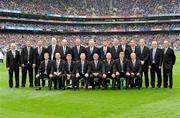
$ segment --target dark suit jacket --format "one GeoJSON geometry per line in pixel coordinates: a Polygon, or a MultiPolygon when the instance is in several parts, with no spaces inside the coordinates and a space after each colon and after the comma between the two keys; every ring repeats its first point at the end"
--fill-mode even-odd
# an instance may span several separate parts
{"type": "Polygon", "coordinates": [[[44,47],[42,47],[42,51],[40,55],[39,55],[38,51],[38,47],[36,47],[35,50],[35,56],[36,62],[36,66],[39,66],[42,60],[43,62],[44,58],[44,54],[46,50],[46,48],[44,47]]]}
{"type": "Polygon", "coordinates": [[[64,55],[63,46],[60,46],[59,50],[61,55],[61,59],[66,60],[66,56],[67,54],[71,54],[72,56],[72,51],[70,47],[66,46],[66,51],[64,55]]]}
{"type": "MultiPolygon", "coordinates": [[[[158,48],[157,48],[155,56],[155,67],[158,68],[160,66],[162,66],[163,56],[162,50],[158,48]]],[[[150,49],[150,53],[149,60],[150,65],[152,65],[153,57],[152,53],[153,55],[153,49],[150,49]]]]}
{"type": "MultiPolygon", "coordinates": [[[[38,70],[38,74],[44,74],[45,70],[45,60],[43,60],[40,65],[38,70]]],[[[51,73],[51,69],[52,65],[51,60],[48,60],[47,69],[47,74],[49,75],[51,73]]]]}
{"type": "Polygon", "coordinates": [[[174,49],[168,48],[165,54],[164,53],[165,48],[164,50],[163,48],[163,56],[164,54],[163,59],[163,67],[167,69],[172,69],[174,64],[175,64],[176,60],[176,57],[173,50],[174,49]]]}
{"type": "MultiPolygon", "coordinates": [[[[120,59],[116,59],[114,63],[115,68],[116,72],[122,73],[120,72],[122,72],[122,68],[121,64],[120,59]]],[[[128,65],[128,61],[129,60],[125,59],[123,61],[123,68],[124,72],[127,72],[128,65]]]]}
{"type": "Polygon", "coordinates": [[[148,67],[149,61],[150,50],[148,50],[150,49],[146,46],[145,45],[141,54],[141,48],[139,46],[139,52],[138,50],[139,54],[139,59],[142,61],[144,61],[144,66],[148,67]]]}
{"type": "MultiPolygon", "coordinates": [[[[59,72],[62,72],[60,73],[64,74],[65,68],[66,61],[65,63],[65,61],[61,59],[60,61],[59,68],[59,72]]],[[[57,67],[56,60],[53,60],[52,63],[52,68],[51,73],[56,72],[57,72],[57,67]]]]}
{"type": "Polygon", "coordinates": [[[86,50],[84,46],[80,46],[80,49],[78,54],[77,46],[74,46],[72,49],[73,60],[75,61],[80,60],[80,54],[82,53],[86,53],[86,50]]]}
{"type": "Polygon", "coordinates": [[[91,61],[91,73],[97,73],[102,74],[104,72],[104,68],[103,61],[100,61],[99,59],[97,66],[97,68],[95,68],[95,64],[94,61],[95,60],[91,61]]]}
{"type": "Polygon", "coordinates": [[[88,73],[89,74],[91,70],[90,65],[90,63],[86,60],[85,59],[83,71],[85,73],[82,73],[82,64],[80,59],[76,64],[77,65],[76,68],[76,73],[84,74],[88,73]]]}
{"type": "MultiPolygon", "coordinates": [[[[23,47],[25,48],[22,48],[21,53],[21,64],[24,64],[26,67],[28,64],[28,52],[27,47],[23,47]]],[[[33,47],[30,47],[29,61],[29,63],[30,65],[35,64],[35,52],[33,47]]]]}
{"type": "Polygon", "coordinates": [[[76,62],[75,61],[71,61],[70,70],[69,72],[69,66],[67,61],[65,62],[65,66],[64,71],[65,69],[65,74],[75,74],[76,72],[76,62]]]}
{"type": "Polygon", "coordinates": [[[103,74],[109,74],[107,73],[113,74],[114,73],[115,75],[115,69],[114,62],[115,61],[111,60],[109,65],[107,60],[108,59],[104,60],[104,70],[103,74]]]}
{"type": "Polygon", "coordinates": [[[11,50],[7,52],[6,57],[6,67],[12,69],[17,69],[21,66],[20,59],[20,52],[16,50],[15,53],[15,59],[14,57],[11,50]]]}
{"type": "Polygon", "coordinates": [[[88,61],[92,61],[93,59],[93,54],[96,53],[100,56],[99,49],[96,47],[94,47],[92,53],[90,51],[90,47],[87,47],[86,50],[86,58],[88,61]]]}
{"type": "Polygon", "coordinates": [[[110,52],[111,54],[111,48],[109,47],[107,47],[107,49],[106,53],[104,51],[102,46],[99,50],[100,52],[100,58],[101,60],[105,60],[106,58],[106,54],[109,53],[110,52]]]}
{"type": "Polygon", "coordinates": [[[141,73],[142,68],[141,63],[141,61],[137,59],[134,67],[133,64],[132,60],[129,60],[128,62],[128,66],[127,71],[131,73],[133,72],[134,73],[141,73]]]}
{"type": "MultiPolygon", "coordinates": [[[[135,46],[135,50],[134,53],[136,54],[136,58],[139,59],[139,55],[140,51],[139,53],[140,49],[139,51],[139,46],[135,46]]],[[[133,51],[133,50],[131,46],[129,49],[129,57],[130,59],[130,55],[133,51]]]]}
{"type": "MultiPolygon", "coordinates": [[[[126,44],[125,53],[125,57],[126,59],[130,59],[130,46],[126,44]]],[[[121,51],[123,51],[122,46],[123,45],[120,45],[121,51]]]]}
{"type": "MultiPolygon", "coordinates": [[[[51,59],[52,51],[52,45],[49,45],[47,49],[47,50],[49,53],[49,59],[51,59]]],[[[59,45],[56,45],[54,53],[53,60],[55,60],[55,53],[59,52],[60,53],[59,49],[59,45]]]]}
{"type": "Polygon", "coordinates": [[[123,49],[119,46],[118,45],[117,52],[116,51],[114,46],[112,46],[111,49],[112,59],[114,60],[119,58],[119,52],[123,51],[121,50],[123,49]]]}

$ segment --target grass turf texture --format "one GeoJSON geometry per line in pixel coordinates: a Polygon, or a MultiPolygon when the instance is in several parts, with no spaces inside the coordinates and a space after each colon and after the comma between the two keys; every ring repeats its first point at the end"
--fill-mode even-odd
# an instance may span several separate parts
{"type": "Polygon", "coordinates": [[[155,89],[149,88],[148,89],[144,88],[139,91],[137,89],[121,90],[86,90],[82,89],[78,91],[69,90],[63,91],[49,91],[47,87],[42,89],[41,91],[37,91],[33,88],[26,87],[26,88],[12,89],[8,88],[8,74],[4,64],[0,64],[0,118],[64,118],[62,117],[71,118],[117,118],[121,117],[136,118],[150,118],[154,117],[167,118],[180,118],[180,60],[177,58],[180,58],[180,53],[176,53],[177,59],[176,64],[174,67],[174,89],[153,88],[155,89]]]}

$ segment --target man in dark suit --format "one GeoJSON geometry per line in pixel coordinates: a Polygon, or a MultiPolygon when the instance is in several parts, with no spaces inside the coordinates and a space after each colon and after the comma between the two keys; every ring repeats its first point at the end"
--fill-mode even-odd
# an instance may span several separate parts
{"type": "Polygon", "coordinates": [[[13,72],[15,72],[15,83],[16,81],[15,87],[18,88],[19,88],[19,75],[20,59],[20,52],[16,50],[16,44],[14,43],[12,43],[10,49],[11,47],[11,50],[7,52],[6,57],[6,66],[9,72],[9,87],[12,88],[13,86],[13,72]]]}
{"type": "MultiPolygon", "coordinates": [[[[35,52],[36,64],[35,71],[35,75],[37,75],[38,69],[40,65],[40,64],[44,59],[44,53],[46,50],[46,48],[41,46],[43,45],[43,43],[40,39],[37,43],[37,47],[35,48],[35,52]]],[[[42,80],[42,86],[45,86],[45,80],[42,80]]],[[[36,85],[37,81],[36,83],[37,79],[35,77],[35,87],[36,85]]]]}
{"type": "Polygon", "coordinates": [[[114,61],[112,60],[112,56],[110,52],[109,51],[106,55],[106,59],[104,61],[104,68],[102,79],[103,77],[103,88],[106,89],[107,89],[108,85],[107,87],[107,78],[109,78],[113,80],[114,78],[115,80],[115,70],[114,61]]]}
{"type": "Polygon", "coordinates": [[[39,67],[38,72],[36,76],[37,80],[37,89],[35,90],[41,90],[40,81],[40,79],[49,78],[49,83],[48,81],[49,86],[48,84],[50,91],[51,89],[51,88],[50,84],[52,79],[50,79],[54,76],[51,74],[51,60],[49,60],[49,54],[50,53],[46,52],[44,54],[44,59],[41,63],[39,67]]]}
{"type": "Polygon", "coordinates": [[[88,61],[92,61],[93,59],[93,54],[96,53],[99,55],[100,54],[99,50],[95,45],[94,39],[90,39],[89,41],[89,45],[86,49],[86,58],[88,61]]]}
{"type": "Polygon", "coordinates": [[[157,47],[157,41],[152,41],[152,49],[150,49],[150,53],[149,62],[151,64],[149,64],[151,76],[151,85],[153,89],[155,86],[155,72],[157,75],[158,80],[157,87],[159,88],[161,87],[162,81],[161,69],[163,57],[162,50],[157,47]]]}
{"type": "Polygon", "coordinates": [[[119,52],[123,51],[122,50],[122,49],[119,45],[119,40],[116,38],[114,38],[113,41],[113,47],[112,45],[111,50],[112,58],[113,60],[118,59],[119,55],[119,52]]]}
{"type": "Polygon", "coordinates": [[[136,41],[132,39],[131,41],[130,39],[130,43],[129,54],[133,53],[137,54],[136,55],[137,60],[139,57],[139,48],[136,44],[136,41]]]}
{"type": "MultiPolygon", "coordinates": [[[[53,60],[52,63],[52,68],[51,72],[53,75],[53,79],[52,77],[54,85],[54,89],[57,89],[57,85],[59,90],[63,89],[62,90],[66,89],[65,88],[65,71],[64,73],[65,69],[64,71],[65,67],[65,63],[66,63],[65,61],[61,59],[61,57],[60,53],[56,53],[55,56],[56,60],[53,60]]],[[[52,83],[50,83],[50,86],[52,86],[52,83]]]]}
{"type": "MultiPolygon", "coordinates": [[[[146,45],[145,47],[145,40],[144,39],[140,39],[139,44],[140,44],[139,49],[139,58],[141,61],[142,68],[141,79],[142,80],[142,77],[144,72],[145,84],[146,88],[150,87],[149,86],[149,81],[148,72],[149,64],[148,66],[149,62],[149,49],[146,45]]],[[[141,80],[141,85],[142,87],[142,82],[141,80]]]]}
{"type": "Polygon", "coordinates": [[[112,85],[113,90],[115,87],[116,81],[117,83],[117,88],[120,89],[120,79],[118,78],[122,77],[126,79],[126,90],[128,88],[129,84],[129,77],[127,77],[127,71],[128,65],[128,61],[125,57],[125,53],[124,52],[120,52],[119,55],[119,59],[116,59],[114,63],[115,69],[115,74],[116,78],[111,82],[113,82],[112,85]]]}
{"type": "MultiPolygon", "coordinates": [[[[87,90],[88,88],[88,84],[90,72],[91,70],[90,69],[90,65],[88,61],[87,62],[85,53],[81,53],[80,55],[80,59],[77,63],[76,66],[77,64],[76,71],[76,78],[78,78],[78,82],[79,82],[79,79],[84,78],[85,80],[85,86],[87,90]]],[[[84,82],[82,84],[84,87],[84,82]]],[[[76,84],[79,85],[78,83],[76,84]]]]}
{"type": "Polygon", "coordinates": [[[34,49],[31,45],[31,42],[30,41],[26,41],[26,45],[23,49],[22,47],[21,54],[21,58],[22,74],[22,87],[25,87],[26,81],[27,71],[27,69],[29,73],[29,77],[30,87],[33,87],[33,68],[35,68],[35,56],[34,49]]]}
{"type": "Polygon", "coordinates": [[[79,84],[80,83],[76,81],[78,81],[76,77],[75,78],[76,70],[76,62],[72,60],[72,55],[71,54],[67,54],[66,57],[66,61],[67,59],[65,66],[65,73],[66,81],[66,85],[70,84],[70,80],[72,80],[72,86],[74,90],[78,89],[79,87],[78,83],[79,84]]]}
{"type": "Polygon", "coordinates": [[[169,88],[172,88],[173,86],[173,74],[172,69],[173,71],[173,65],[175,64],[176,58],[175,54],[174,53],[173,49],[170,48],[168,40],[165,40],[164,42],[163,57],[163,74],[164,84],[164,88],[167,88],[168,86],[168,79],[169,81],[169,88]]]}
{"type": "Polygon", "coordinates": [[[59,49],[59,45],[57,45],[57,41],[55,37],[54,36],[51,40],[51,45],[49,45],[47,49],[49,53],[49,59],[51,60],[55,60],[55,53],[60,52],[59,49]]]}
{"type": "Polygon", "coordinates": [[[124,35],[121,39],[121,46],[120,44],[121,51],[125,52],[125,57],[126,59],[130,59],[130,47],[127,43],[127,39],[124,35]]]}
{"type": "Polygon", "coordinates": [[[59,47],[61,48],[60,49],[61,59],[66,60],[66,56],[67,54],[71,54],[72,56],[72,52],[71,48],[67,46],[68,44],[67,40],[65,39],[63,39],[61,44],[63,45],[59,47]]]}
{"type": "Polygon", "coordinates": [[[93,90],[95,86],[98,86],[99,89],[101,85],[102,80],[101,82],[102,78],[102,75],[104,71],[103,62],[99,60],[99,55],[96,53],[94,53],[93,56],[93,61],[91,61],[91,67],[90,82],[91,83],[93,90]],[[97,78],[98,79],[95,83],[94,85],[94,78],[97,78]]]}
{"type": "Polygon", "coordinates": [[[75,43],[75,45],[72,49],[73,60],[76,61],[80,60],[80,55],[81,53],[85,53],[86,51],[85,47],[81,45],[81,40],[78,38],[76,38],[75,43]]]}
{"type": "Polygon", "coordinates": [[[107,39],[104,39],[103,42],[103,46],[99,49],[100,51],[100,58],[101,60],[105,60],[106,58],[106,54],[110,52],[111,52],[111,50],[109,46],[109,43],[107,39]]]}
{"type": "Polygon", "coordinates": [[[129,60],[128,65],[127,74],[126,74],[129,78],[130,76],[130,86],[131,88],[134,87],[134,82],[136,78],[137,80],[137,84],[139,90],[141,87],[140,83],[141,79],[140,81],[141,77],[141,72],[142,68],[141,65],[141,61],[138,59],[136,59],[136,54],[135,53],[131,53],[130,55],[131,59],[129,60]]]}

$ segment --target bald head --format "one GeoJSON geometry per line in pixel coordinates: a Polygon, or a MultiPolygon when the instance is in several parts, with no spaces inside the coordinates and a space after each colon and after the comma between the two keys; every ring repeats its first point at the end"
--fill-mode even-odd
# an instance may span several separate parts
{"type": "Polygon", "coordinates": [[[57,43],[57,41],[55,37],[52,37],[51,41],[52,45],[56,45],[57,43]]]}
{"type": "Polygon", "coordinates": [[[152,47],[153,48],[157,48],[157,41],[152,41],[152,45],[151,43],[152,47]]]}

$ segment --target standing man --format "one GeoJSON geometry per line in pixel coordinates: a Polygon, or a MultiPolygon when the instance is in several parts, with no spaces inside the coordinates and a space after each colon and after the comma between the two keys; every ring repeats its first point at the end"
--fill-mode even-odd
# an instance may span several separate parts
{"type": "Polygon", "coordinates": [[[61,48],[60,49],[61,59],[66,60],[66,56],[67,54],[71,54],[72,56],[72,51],[70,47],[68,47],[68,43],[66,39],[63,39],[61,44],[63,45],[59,47],[61,48]]]}
{"type": "MultiPolygon", "coordinates": [[[[139,48],[139,58],[141,61],[142,68],[141,79],[143,75],[144,72],[145,84],[146,88],[150,87],[149,86],[149,81],[148,72],[149,68],[148,70],[149,66],[149,60],[148,62],[149,58],[149,49],[146,45],[145,47],[145,40],[144,39],[140,39],[139,44],[140,45],[139,48]]],[[[142,85],[142,80],[141,82],[141,87],[142,85]]]]}
{"type": "Polygon", "coordinates": [[[34,49],[31,45],[31,42],[30,41],[26,41],[26,45],[23,49],[22,47],[21,55],[21,59],[22,73],[22,87],[25,87],[26,82],[27,70],[29,74],[29,84],[30,82],[29,86],[32,87],[33,87],[33,67],[34,69],[36,65],[35,64],[35,54],[34,49]]]}
{"type": "Polygon", "coordinates": [[[125,52],[125,58],[130,59],[130,47],[127,43],[127,39],[124,35],[121,39],[121,43],[120,48],[121,46],[121,51],[125,52]]]}
{"type": "MultiPolygon", "coordinates": [[[[35,71],[35,75],[37,75],[38,69],[40,65],[40,64],[44,59],[44,54],[46,50],[46,49],[47,48],[43,47],[43,43],[42,40],[39,40],[37,43],[37,47],[35,48],[35,52],[36,64],[35,71]]],[[[44,88],[45,84],[45,80],[42,80],[42,85],[44,88]]],[[[36,83],[37,79],[35,77],[35,87],[36,85],[37,81],[36,83]]]]}
{"type": "Polygon", "coordinates": [[[51,45],[49,45],[47,49],[49,53],[49,56],[50,60],[55,60],[55,53],[60,52],[59,49],[59,45],[57,45],[57,41],[55,37],[54,36],[51,40],[51,45]]]}
{"type": "Polygon", "coordinates": [[[100,49],[100,58],[101,60],[105,60],[106,58],[106,54],[111,52],[109,45],[109,43],[107,39],[104,39],[103,41],[103,45],[100,49]]]}
{"type": "Polygon", "coordinates": [[[119,45],[119,40],[116,38],[114,38],[112,44],[113,42],[113,47],[112,45],[111,50],[112,58],[113,60],[118,59],[119,55],[118,57],[119,53],[119,52],[123,51],[122,50],[120,46],[119,45]]]}
{"type": "Polygon", "coordinates": [[[163,74],[164,84],[164,88],[168,88],[166,87],[172,88],[173,86],[173,74],[172,69],[173,71],[173,65],[175,64],[176,58],[175,54],[174,53],[173,49],[170,48],[168,40],[165,40],[164,42],[163,57],[163,74]],[[168,81],[169,79],[169,83],[168,85],[168,81]]]}
{"type": "Polygon", "coordinates": [[[157,75],[158,80],[157,83],[157,87],[160,88],[162,83],[162,79],[161,70],[163,58],[162,50],[157,47],[157,41],[152,41],[152,49],[150,51],[150,57],[149,64],[150,62],[149,68],[150,66],[151,80],[151,85],[153,89],[155,86],[155,72],[157,75]]]}
{"type": "Polygon", "coordinates": [[[78,38],[76,38],[75,43],[75,45],[72,49],[73,60],[76,61],[80,60],[80,55],[81,53],[85,53],[86,51],[85,47],[81,45],[81,40],[78,38]]]}
{"type": "Polygon", "coordinates": [[[8,50],[6,57],[7,55],[6,60],[6,66],[9,72],[9,87],[12,88],[13,86],[13,72],[15,72],[15,83],[16,81],[15,87],[18,88],[19,88],[19,75],[20,59],[20,52],[16,50],[16,44],[14,43],[12,43],[10,47],[11,48],[9,52],[8,50]]]}
{"type": "Polygon", "coordinates": [[[99,55],[99,50],[95,45],[94,39],[90,39],[89,41],[89,45],[86,49],[86,56],[88,61],[92,61],[93,59],[93,54],[96,53],[99,55]]]}
{"type": "Polygon", "coordinates": [[[135,40],[133,39],[131,40],[130,41],[130,45],[129,54],[134,53],[136,53],[136,58],[139,58],[139,53],[138,46],[136,44],[135,40]]]}

